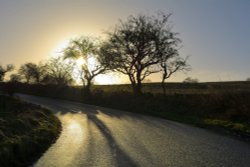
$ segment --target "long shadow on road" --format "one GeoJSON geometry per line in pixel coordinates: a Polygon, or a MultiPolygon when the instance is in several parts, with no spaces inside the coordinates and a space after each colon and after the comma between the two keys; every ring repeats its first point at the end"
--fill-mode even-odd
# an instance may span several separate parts
{"type": "Polygon", "coordinates": [[[106,139],[112,153],[113,158],[116,159],[116,166],[121,167],[135,167],[137,166],[135,162],[120,148],[116,141],[113,137],[110,131],[106,125],[96,116],[99,113],[96,111],[87,114],[88,121],[90,121],[94,123],[98,129],[106,139]]]}
{"type": "MultiPolygon", "coordinates": [[[[122,167],[134,167],[138,166],[129,156],[128,154],[121,149],[112,135],[112,133],[109,129],[97,116],[100,111],[102,108],[100,107],[84,105],[80,104],[76,105],[78,103],[72,103],[71,105],[71,102],[63,103],[63,105],[62,105],[61,101],[53,100],[53,102],[49,101],[46,100],[48,99],[44,99],[46,105],[44,106],[51,108],[55,113],[60,115],[62,116],[69,113],[75,114],[73,113],[79,113],[83,114],[87,116],[87,121],[89,121],[93,123],[98,129],[104,138],[105,138],[108,145],[111,151],[113,157],[112,158],[116,161],[115,166],[122,167]]],[[[123,117],[123,114],[118,112],[111,113],[107,112],[105,112],[105,114],[113,117],[119,118],[123,117]]],[[[44,102],[43,100],[40,101],[44,102]]]]}

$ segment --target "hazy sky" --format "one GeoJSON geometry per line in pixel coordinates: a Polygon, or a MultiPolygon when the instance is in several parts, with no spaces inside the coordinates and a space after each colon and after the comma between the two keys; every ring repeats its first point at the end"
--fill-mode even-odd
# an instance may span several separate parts
{"type": "MultiPolygon", "coordinates": [[[[104,31],[108,30],[118,22],[118,19],[126,19],[130,14],[135,15],[139,13],[153,14],[158,11],[169,12],[173,13],[171,20],[174,26],[173,30],[180,33],[180,37],[183,41],[183,47],[181,51],[182,56],[192,55],[189,60],[193,70],[186,75],[178,74],[170,80],[173,81],[182,81],[185,77],[189,76],[197,78],[201,81],[209,81],[244,80],[250,76],[250,0],[91,0],[0,0],[0,60],[1,64],[13,63],[17,66],[26,62],[37,62],[52,55],[59,46],[66,40],[81,34],[101,36],[104,31]]],[[[158,78],[154,77],[150,79],[154,81],[158,78]]]]}

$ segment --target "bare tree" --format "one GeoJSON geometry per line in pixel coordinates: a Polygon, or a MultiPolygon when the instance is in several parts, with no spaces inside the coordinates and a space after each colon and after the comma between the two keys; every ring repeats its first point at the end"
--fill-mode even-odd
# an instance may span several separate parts
{"type": "Polygon", "coordinates": [[[71,41],[69,45],[64,51],[64,58],[67,59],[75,59],[73,60],[83,59],[83,63],[81,66],[80,72],[79,72],[81,80],[82,80],[85,92],[89,94],[92,83],[95,77],[100,74],[104,74],[107,70],[108,69],[106,65],[101,64],[102,59],[98,53],[99,53],[99,42],[97,39],[90,37],[83,36],[79,38],[72,40],[71,41]]]}
{"type": "Polygon", "coordinates": [[[13,82],[21,82],[22,78],[19,74],[11,74],[10,76],[10,80],[8,81],[13,82]]]}
{"type": "Polygon", "coordinates": [[[104,43],[101,49],[101,52],[105,58],[106,62],[109,66],[109,67],[128,76],[130,80],[133,90],[135,94],[141,94],[142,81],[147,77],[152,74],[161,71],[158,65],[170,55],[169,51],[173,46],[177,45],[180,40],[176,36],[179,34],[172,32],[172,28],[169,22],[169,18],[171,14],[167,14],[159,13],[161,14],[150,16],[143,15],[133,16],[129,17],[126,22],[121,21],[115,28],[113,32],[108,32],[108,41],[104,43]]]}
{"type": "Polygon", "coordinates": [[[41,83],[63,85],[63,86],[71,84],[74,81],[72,76],[74,67],[74,63],[69,61],[67,62],[66,63],[62,57],[58,57],[56,58],[52,58],[47,61],[43,66],[44,69],[46,69],[46,71],[43,75],[43,77],[41,81],[41,83]]]}
{"type": "Polygon", "coordinates": [[[11,71],[14,70],[14,65],[10,64],[9,64],[7,65],[5,66],[7,67],[2,67],[4,66],[0,65],[0,82],[2,82],[3,81],[6,74],[6,73],[11,71]]]}
{"type": "Polygon", "coordinates": [[[41,78],[43,74],[42,67],[41,67],[38,65],[34,63],[26,63],[22,65],[20,66],[22,67],[20,67],[18,72],[20,76],[22,76],[24,79],[25,77],[26,83],[30,83],[32,81],[34,83],[40,83],[41,78]]]}
{"type": "Polygon", "coordinates": [[[247,78],[246,81],[250,81],[250,78],[247,78]]]}
{"type": "Polygon", "coordinates": [[[166,93],[166,87],[165,80],[169,78],[175,73],[179,71],[187,71],[191,70],[190,66],[187,63],[187,58],[185,59],[181,58],[178,53],[178,52],[173,51],[175,52],[169,53],[169,56],[167,56],[163,57],[160,63],[160,67],[162,68],[161,73],[162,71],[162,78],[161,83],[164,96],[166,93]]]}

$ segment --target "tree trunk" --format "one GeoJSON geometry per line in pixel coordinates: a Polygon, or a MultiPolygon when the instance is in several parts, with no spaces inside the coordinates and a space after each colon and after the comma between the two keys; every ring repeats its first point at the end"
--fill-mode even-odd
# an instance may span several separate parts
{"type": "Polygon", "coordinates": [[[37,77],[36,79],[36,83],[39,84],[40,82],[40,77],[37,77]]]}
{"type": "Polygon", "coordinates": [[[134,95],[136,91],[136,83],[131,82],[131,85],[134,95]]]}
{"type": "Polygon", "coordinates": [[[89,99],[91,95],[91,80],[93,79],[87,79],[86,87],[85,85],[83,89],[84,91],[83,92],[84,96],[88,97],[89,99]]]}
{"type": "Polygon", "coordinates": [[[137,95],[141,95],[142,93],[142,89],[141,91],[142,87],[141,81],[140,79],[137,83],[136,88],[136,93],[137,95]]]}
{"type": "Polygon", "coordinates": [[[163,77],[161,84],[163,92],[163,95],[166,95],[166,90],[165,83],[165,79],[163,77]]]}
{"type": "Polygon", "coordinates": [[[137,83],[136,86],[135,94],[137,95],[141,95],[142,93],[141,88],[142,90],[141,77],[141,72],[139,69],[136,76],[137,83]]]}
{"type": "Polygon", "coordinates": [[[137,82],[139,83],[132,83],[132,87],[134,95],[136,95],[137,96],[142,94],[141,88],[142,88],[141,82],[137,82]]]}
{"type": "MultiPolygon", "coordinates": [[[[141,80],[139,79],[138,81],[138,73],[137,76],[137,83],[135,80],[133,77],[133,76],[128,75],[130,80],[133,92],[135,96],[140,95],[142,94],[141,87],[142,89],[141,80]]],[[[140,74],[139,77],[140,78],[140,74]]]]}

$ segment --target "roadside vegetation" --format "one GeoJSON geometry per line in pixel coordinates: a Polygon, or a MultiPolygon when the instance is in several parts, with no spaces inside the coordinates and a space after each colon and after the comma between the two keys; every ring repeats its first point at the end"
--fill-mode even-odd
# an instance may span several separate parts
{"type": "Polygon", "coordinates": [[[24,102],[9,96],[0,95],[0,166],[3,167],[17,166],[18,167],[25,167],[31,165],[35,160],[39,158],[44,151],[55,141],[59,134],[61,129],[61,125],[59,121],[50,111],[39,106],[24,102]]]}
{"type": "Polygon", "coordinates": [[[139,96],[134,96],[132,88],[128,85],[94,85],[92,88],[92,92],[91,96],[82,96],[82,87],[71,87],[73,86],[60,87],[57,85],[35,85],[12,83],[1,84],[1,87],[7,89],[5,90],[13,89],[17,92],[49,97],[58,98],[86,103],[96,105],[114,108],[138,113],[152,115],[167,119],[194,125],[196,126],[215,129],[248,138],[250,137],[250,83],[245,81],[240,82],[226,82],[204,83],[166,83],[167,94],[162,94],[161,83],[149,83],[143,84],[143,94],[139,96]]]}

